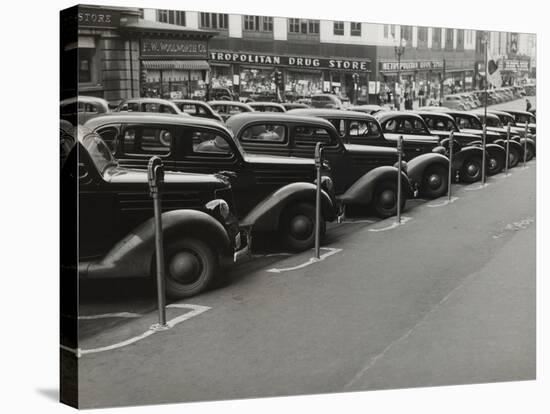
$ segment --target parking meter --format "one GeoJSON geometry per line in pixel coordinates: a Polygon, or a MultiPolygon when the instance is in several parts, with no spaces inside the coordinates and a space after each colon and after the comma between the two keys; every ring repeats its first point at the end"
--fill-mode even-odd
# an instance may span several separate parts
{"type": "Polygon", "coordinates": [[[525,123],[525,127],[524,142],[524,155],[523,164],[524,168],[526,167],[527,149],[527,145],[528,127],[528,118],[525,123]]]}
{"type": "Polygon", "coordinates": [[[506,150],[506,157],[505,168],[505,172],[506,176],[508,174],[509,162],[509,144],[511,132],[511,124],[512,123],[508,122],[507,127],[506,150]]]}
{"type": "Polygon", "coordinates": [[[449,142],[449,159],[448,180],[448,201],[450,202],[452,195],[451,187],[452,185],[452,163],[453,159],[454,137],[454,131],[450,131],[449,142]]]}
{"type": "Polygon", "coordinates": [[[321,175],[323,163],[322,160],[322,142],[317,142],[315,149],[315,154],[316,182],[316,199],[315,216],[316,214],[315,223],[315,256],[318,260],[320,257],[320,239],[321,217],[321,175]]]}
{"type": "Polygon", "coordinates": [[[154,156],[149,160],[148,167],[148,179],[150,194],[153,199],[154,213],[155,235],[156,263],[156,277],[159,319],[159,323],[152,327],[156,329],[166,329],[166,312],[165,308],[166,304],[165,293],[165,276],[163,240],[162,227],[161,193],[164,182],[164,172],[161,158],[154,156]]]}
{"type": "Polygon", "coordinates": [[[401,223],[401,180],[402,158],[403,137],[404,136],[400,135],[397,140],[398,163],[397,164],[398,171],[397,178],[397,224],[401,223]]]}
{"type": "Polygon", "coordinates": [[[486,182],[486,134],[487,130],[486,117],[483,125],[482,146],[482,184],[484,185],[486,182]]]}

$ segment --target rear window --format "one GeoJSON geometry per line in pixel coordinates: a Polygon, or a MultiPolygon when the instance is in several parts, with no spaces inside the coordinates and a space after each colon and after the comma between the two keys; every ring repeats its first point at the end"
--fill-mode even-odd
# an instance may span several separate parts
{"type": "Polygon", "coordinates": [[[286,129],[284,125],[274,124],[256,124],[258,125],[253,125],[246,128],[241,135],[241,140],[250,142],[259,141],[277,142],[279,143],[286,142],[286,129]]]}
{"type": "Polygon", "coordinates": [[[318,141],[325,145],[330,145],[334,144],[334,143],[330,134],[326,129],[312,126],[297,126],[295,129],[295,136],[294,138],[296,145],[303,146],[315,146],[318,141]]]}

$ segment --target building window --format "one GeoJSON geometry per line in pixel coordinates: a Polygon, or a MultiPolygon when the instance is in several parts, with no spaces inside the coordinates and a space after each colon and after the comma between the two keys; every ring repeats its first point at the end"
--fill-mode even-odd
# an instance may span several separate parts
{"type": "Polygon", "coordinates": [[[299,19],[293,18],[289,20],[289,30],[288,28],[289,33],[302,34],[319,34],[319,20],[313,20],[299,19]]]}
{"type": "Polygon", "coordinates": [[[394,38],[395,36],[395,25],[384,25],[384,38],[387,39],[391,36],[391,38],[394,38]]]}
{"type": "Polygon", "coordinates": [[[351,36],[361,36],[361,23],[359,22],[351,22],[351,27],[350,32],[351,36]]]}
{"type": "Polygon", "coordinates": [[[417,35],[418,43],[418,47],[427,47],[428,37],[428,28],[426,27],[418,27],[417,35]]]}
{"type": "Polygon", "coordinates": [[[184,11],[169,10],[157,10],[157,21],[161,22],[183,26],[187,25],[186,24],[186,19],[184,11]]]}
{"type": "Polygon", "coordinates": [[[445,29],[445,49],[447,50],[451,50],[453,49],[454,41],[454,29],[445,29]]]}
{"type": "Polygon", "coordinates": [[[464,50],[464,30],[460,29],[458,29],[457,32],[457,50],[464,50]]]}
{"type": "Polygon", "coordinates": [[[406,42],[406,46],[411,46],[412,44],[412,26],[401,26],[401,38],[405,40],[406,42]]]}
{"type": "Polygon", "coordinates": [[[244,15],[244,31],[256,31],[273,32],[273,17],[254,16],[250,15],[244,15]]]}
{"type": "Polygon", "coordinates": [[[309,20],[308,23],[309,30],[309,34],[319,34],[319,20],[309,20]]]}
{"type": "Polygon", "coordinates": [[[441,48],[441,44],[442,30],[441,28],[433,28],[432,35],[432,48],[435,49],[439,49],[441,48]]]}
{"type": "Polygon", "coordinates": [[[342,21],[335,21],[334,24],[334,35],[344,35],[344,22],[342,21]]]}
{"type": "Polygon", "coordinates": [[[93,82],[93,71],[94,63],[95,49],[89,48],[79,48],[78,53],[78,68],[79,70],[78,75],[78,79],[80,83],[89,83],[93,82]]]}
{"type": "Polygon", "coordinates": [[[228,14],[216,13],[200,13],[200,20],[202,28],[223,29],[228,30],[228,14]]]}

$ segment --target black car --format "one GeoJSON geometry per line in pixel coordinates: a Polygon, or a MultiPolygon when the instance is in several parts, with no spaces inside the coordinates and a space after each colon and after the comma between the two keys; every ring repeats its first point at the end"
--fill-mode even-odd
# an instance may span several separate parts
{"type": "Polygon", "coordinates": [[[525,127],[525,123],[528,123],[528,129],[531,134],[536,134],[536,116],[532,113],[528,111],[514,110],[507,109],[501,110],[513,116],[515,121],[516,126],[523,128],[525,127]]]}
{"type": "MultiPolygon", "coordinates": [[[[227,126],[247,152],[259,154],[281,155],[304,158],[314,158],[315,147],[318,142],[323,143],[323,157],[328,163],[334,184],[334,191],[341,205],[372,209],[379,217],[388,217],[395,214],[397,207],[397,182],[398,172],[395,166],[397,159],[397,150],[393,148],[363,146],[343,143],[334,126],[325,119],[290,114],[255,113],[236,115],[227,120],[227,126]]],[[[402,173],[403,192],[402,203],[414,193],[406,174],[402,173]]]]}
{"type": "MultiPolygon", "coordinates": [[[[79,277],[86,279],[144,277],[153,275],[155,251],[153,212],[153,204],[149,192],[147,171],[124,168],[114,159],[108,147],[98,135],[86,129],[79,129],[78,139],[71,148],[61,172],[61,184],[65,191],[72,191],[73,199],[78,196],[79,277]]],[[[166,172],[163,185],[162,216],[165,250],[166,286],[168,295],[175,298],[189,297],[207,289],[215,278],[220,277],[220,264],[242,254],[248,247],[243,245],[234,211],[232,193],[229,179],[222,176],[166,172]]]]}
{"type": "MultiPolygon", "coordinates": [[[[384,139],[380,139],[380,145],[393,145],[399,136],[403,136],[404,144],[404,150],[407,160],[411,160],[420,155],[441,150],[436,147],[443,147],[443,152],[445,152],[448,145],[448,138],[432,133],[421,116],[412,112],[388,111],[374,114],[379,121],[383,132],[384,139]]],[[[483,152],[481,148],[473,146],[463,148],[453,156],[453,174],[457,176],[459,180],[469,183],[481,180],[483,152]]]]}
{"type": "Polygon", "coordinates": [[[248,104],[237,101],[226,101],[223,100],[219,101],[209,101],[208,103],[213,110],[220,116],[221,116],[224,122],[230,117],[236,114],[244,112],[252,112],[255,110],[248,105],[248,104]]]}
{"type": "Polygon", "coordinates": [[[253,111],[260,112],[286,112],[286,111],[285,107],[281,104],[274,102],[250,102],[252,103],[247,104],[255,110],[253,111]]]}
{"type": "Polygon", "coordinates": [[[223,123],[223,118],[211,108],[209,104],[203,101],[194,100],[188,99],[175,99],[171,101],[177,106],[180,111],[189,115],[204,118],[213,119],[223,123]]]}
{"type": "MultiPolygon", "coordinates": [[[[221,173],[231,177],[232,189],[235,200],[235,209],[241,228],[259,232],[278,232],[284,248],[291,250],[302,250],[312,247],[314,243],[315,203],[315,170],[313,161],[297,158],[252,155],[245,153],[230,131],[218,122],[194,117],[148,114],[135,114],[127,113],[94,118],[86,126],[99,134],[108,144],[121,165],[136,168],[145,168],[150,157],[157,154],[162,160],[167,170],[199,173],[221,173]]],[[[331,196],[323,191],[323,224],[336,218],[336,213],[331,196]]],[[[331,182],[329,176],[322,181],[329,192],[331,182]]]]}
{"type": "MultiPolygon", "coordinates": [[[[354,144],[365,146],[370,146],[372,151],[376,151],[377,147],[395,147],[397,143],[387,141],[376,118],[363,112],[349,110],[327,109],[313,109],[296,110],[290,111],[289,114],[320,117],[327,120],[335,126],[345,147],[354,144]]],[[[448,159],[443,155],[431,152],[415,158],[408,162],[407,173],[414,188],[423,196],[429,198],[437,198],[447,193],[448,178],[448,159]]],[[[373,161],[373,166],[381,165],[381,160],[373,161]]],[[[387,164],[391,165],[391,159],[386,159],[387,164]]],[[[351,147],[351,153],[357,150],[351,147]]]]}

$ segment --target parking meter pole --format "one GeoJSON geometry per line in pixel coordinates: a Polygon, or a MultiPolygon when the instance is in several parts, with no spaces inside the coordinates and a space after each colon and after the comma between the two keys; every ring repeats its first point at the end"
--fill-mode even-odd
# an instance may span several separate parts
{"type": "Polygon", "coordinates": [[[400,224],[401,222],[401,181],[402,147],[402,142],[403,138],[401,135],[398,137],[397,144],[398,160],[397,167],[398,171],[397,178],[397,223],[400,224]]]}
{"type": "Polygon", "coordinates": [[[506,147],[506,151],[505,170],[505,175],[508,175],[509,163],[509,143],[511,132],[511,124],[512,123],[508,122],[507,129],[506,147]]]}
{"type": "Polygon", "coordinates": [[[527,149],[527,143],[528,125],[527,119],[525,125],[525,129],[524,148],[523,161],[523,165],[524,169],[526,167],[527,149]]]}
{"type": "Polygon", "coordinates": [[[487,126],[485,122],[483,125],[482,147],[482,152],[483,150],[482,157],[482,184],[484,185],[486,182],[486,136],[487,126]]]}
{"type": "Polygon", "coordinates": [[[452,165],[453,155],[454,131],[450,131],[449,142],[449,159],[448,180],[448,192],[447,197],[449,202],[450,202],[452,195],[451,184],[452,186],[452,165]]]}
{"type": "Polygon", "coordinates": [[[322,160],[322,150],[321,143],[317,142],[315,149],[315,159],[316,175],[316,196],[315,219],[315,256],[318,260],[320,257],[320,244],[321,214],[321,182],[322,160]]]}
{"type": "Polygon", "coordinates": [[[156,278],[159,318],[159,322],[157,327],[161,329],[167,327],[166,319],[165,279],[164,256],[163,244],[161,198],[161,189],[164,179],[164,172],[162,162],[159,157],[153,156],[148,163],[148,178],[151,198],[153,198],[154,212],[155,234],[156,262],[156,278]]]}

